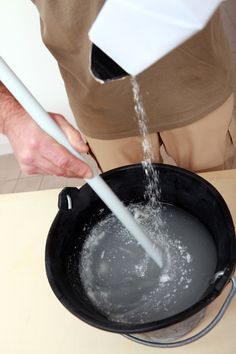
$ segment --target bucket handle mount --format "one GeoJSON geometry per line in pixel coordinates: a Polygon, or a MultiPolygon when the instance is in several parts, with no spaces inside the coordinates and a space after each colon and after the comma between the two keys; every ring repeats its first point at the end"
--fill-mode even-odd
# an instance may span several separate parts
{"type": "Polygon", "coordinates": [[[230,291],[228,295],[216,316],[215,317],[207,326],[198,333],[188,338],[178,341],[168,343],[155,341],[151,341],[143,339],[132,334],[126,334],[124,335],[125,337],[138,343],[150,346],[164,348],[171,348],[183,346],[192,343],[206,335],[208,333],[217,325],[224,315],[233,298],[236,293],[236,277],[231,276],[233,277],[230,278],[231,283],[231,287],[230,291]]]}

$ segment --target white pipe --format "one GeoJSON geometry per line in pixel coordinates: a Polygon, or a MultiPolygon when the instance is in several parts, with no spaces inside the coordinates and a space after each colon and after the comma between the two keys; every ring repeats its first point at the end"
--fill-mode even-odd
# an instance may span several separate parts
{"type": "MultiPolygon", "coordinates": [[[[38,125],[44,131],[62,145],[76,157],[84,161],[86,160],[83,156],[72,147],[63,132],[33,96],[29,90],[25,86],[5,62],[1,56],[0,59],[0,79],[18,101],[38,125]]],[[[161,251],[153,248],[153,244],[144,233],[140,226],[135,220],[133,216],[122,203],[110,188],[98,174],[89,179],[84,179],[96,193],[129,231],[133,235],[148,254],[157,264],[161,268],[163,264],[161,251]]]]}

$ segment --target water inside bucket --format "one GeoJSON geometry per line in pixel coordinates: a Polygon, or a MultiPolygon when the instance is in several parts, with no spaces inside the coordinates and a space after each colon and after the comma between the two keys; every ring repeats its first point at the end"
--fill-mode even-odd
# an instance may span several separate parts
{"type": "Polygon", "coordinates": [[[154,244],[160,244],[165,251],[163,269],[159,269],[127,231],[111,213],[93,227],[85,241],[80,255],[75,253],[75,257],[80,259],[78,271],[86,294],[94,306],[109,319],[116,322],[131,324],[145,323],[160,320],[178,313],[196,303],[206,290],[215,271],[217,259],[215,246],[211,236],[208,231],[198,219],[181,209],[171,205],[163,204],[158,208],[154,208],[150,205],[141,203],[129,205],[130,210],[149,236],[154,244]]]}

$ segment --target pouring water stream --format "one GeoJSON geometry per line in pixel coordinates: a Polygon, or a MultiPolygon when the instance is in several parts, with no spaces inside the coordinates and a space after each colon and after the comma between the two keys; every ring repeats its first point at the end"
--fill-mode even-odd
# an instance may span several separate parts
{"type": "MultiPolygon", "coordinates": [[[[0,56],[0,79],[2,82],[9,90],[37,124],[43,130],[49,135],[55,139],[58,143],[62,145],[75,156],[81,160],[86,161],[86,158],[76,151],[70,144],[66,137],[57,124],[53,121],[49,115],[38,102],[2,58],[0,56]]],[[[162,253],[158,247],[154,248],[153,244],[143,231],[140,225],[135,220],[133,216],[122,203],[110,188],[99,175],[95,175],[90,179],[84,179],[96,193],[129,231],[136,239],[147,253],[160,268],[163,266],[162,253]]]]}

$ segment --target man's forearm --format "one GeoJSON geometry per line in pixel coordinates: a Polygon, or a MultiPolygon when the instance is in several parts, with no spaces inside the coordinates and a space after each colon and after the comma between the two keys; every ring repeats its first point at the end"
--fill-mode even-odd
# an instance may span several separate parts
{"type": "Polygon", "coordinates": [[[21,105],[18,102],[12,95],[4,85],[0,82],[0,133],[7,134],[8,125],[9,121],[14,114],[14,117],[17,113],[22,111],[23,109],[21,105]]]}

